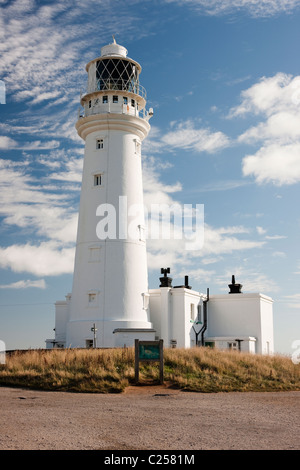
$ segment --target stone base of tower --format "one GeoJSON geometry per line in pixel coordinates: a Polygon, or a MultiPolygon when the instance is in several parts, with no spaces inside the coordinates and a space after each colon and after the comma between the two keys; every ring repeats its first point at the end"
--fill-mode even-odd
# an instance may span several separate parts
{"type": "Polygon", "coordinates": [[[130,321],[102,321],[90,319],[91,320],[71,321],[67,323],[66,347],[79,348],[94,347],[94,333],[92,329],[95,323],[96,331],[96,347],[104,348],[125,347],[134,346],[135,339],[144,340],[155,340],[155,331],[152,327],[152,323],[148,322],[130,321]]]}

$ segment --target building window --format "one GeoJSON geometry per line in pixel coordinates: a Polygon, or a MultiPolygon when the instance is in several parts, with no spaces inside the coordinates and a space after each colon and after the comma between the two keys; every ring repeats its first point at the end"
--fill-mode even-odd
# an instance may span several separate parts
{"type": "Polygon", "coordinates": [[[89,295],[89,304],[96,303],[96,295],[95,293],[91,293],[87,295],[89,295]]]}
{"type": "Polygon", "coordinates": [[[128,103],[128,98],[127,97],[123,97],[123,101],[126,106],[128,103]]]}
{"type": "Polygon", "coordinates": [[[90,247],[89,250],[89,262],[100,262],[100,248],[98,247],[90,247]]]}
{"type": "Polygon", "coordinates": [[[117,95],[113,95],[113,103],[118,103],[118,96],[117,95]]]}
{"type": "Polygon", "coordinates": [[[94,175],[94,186],[101,186],[102,182],[102,175],[100,174],[96,174],[98,175],[94,175]]]}
{"type": "Polygon", "coordinates": [[[93,101],[89,100],[88,105],[89,108],[91,108],[92,104],[92,102],[93,101]]]}
{"type": "Polygon", "coordinates": [[[93,339],[87,339],[86,342],[86,348],[93,348],[94,344],[93,339]]]}
{"type": "Polygon", "coordinates": [[[135,100],[133,99],[131,99],[131,106],[134,107],[135,105],[135,100]]]}
{"type": "Polygon", "coordinates": [[[197,307],[197,322],[202,323],[201,314],[201,304],[198,304],[197,307]]]}
{"type": "Polygon", "coordinates": [[[104,145],[104,143],[103,139],[97,139],[96,144],[96,149],[103,149],[104,145]]]}
{"type": "Polygon", "coordinates": [[[231,350],[238,350],[238,347],[237,342],[228,342],[228,348],[231,350]]]}
{"type": "Polygon", "coordinates": [[[108,103],[108,97],[106,94],[104,97],[103,95],[102,102],[104,103],[108,103]]]}
{"type": "Polygon", "coordinates": [[[190,320],[194,321],[195,319],[194,308],[194,304],[190,304],[190,320]]]}

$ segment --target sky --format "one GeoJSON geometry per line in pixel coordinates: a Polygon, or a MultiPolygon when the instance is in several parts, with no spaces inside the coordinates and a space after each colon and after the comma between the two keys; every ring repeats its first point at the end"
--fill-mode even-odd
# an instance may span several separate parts
{"type": "Polygon", "coordinates": [[[275,353],[293,354],[293,342],[300,339],[300,256],[299,243],[300,221],[299,205],[300,161],[300,68],[298,51],[300,42],[300,0],[93,0],[78,1],[0,0],[0,218],[0,337],[8,349],[45,348],[45,338],[54,338],[55,314],[54,302],[71,292],[84,146],[75,129],[81,92],[87,85],[86,63],[100,55],[101,47],[112,42],[112,34],[128,51],[128,56],[141,64],[140,82],[147,91],[147,108],[152,107],[151,132],[142,145],[143,177],[145,205],[155,203],[204,205],[204,243],[200,250],[184,250],[181,241],[148,240],[149,288],[158,288],[161,267],[170,267],[174,285],[182,284],[186,274],[193,289],[205,293],[208,287],[211,295],[227,293],[232,274],[245,292],[260,292],[273,298],[275,353]]]}

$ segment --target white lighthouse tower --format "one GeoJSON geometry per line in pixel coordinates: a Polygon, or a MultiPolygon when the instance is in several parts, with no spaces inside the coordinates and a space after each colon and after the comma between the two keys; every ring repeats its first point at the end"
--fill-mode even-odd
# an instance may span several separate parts
{"type": "Polygon", "coordinates": [[[80,97],[83,111],[79,116],[76,127],[78,134],[85,142],[85,149],[72,294],[68,297],[65,306],[66,331],[65,346],[70,347],[88,347],[96,339],[96,347],[108,347],[132,345],[135,338],[154,340],[154,331],[149,319],[148,302],[148,282],[145,235],[144,230],[143,195],[141,155],[141,143],[150,130],[149,119],[152,113],[146,111],[146,92],[139,82],[141,67],[138,63],[127,57],[127,49],[114,42],[101,48],[101,56],[87,63],[88,81],[87,92],[80,97]]]}

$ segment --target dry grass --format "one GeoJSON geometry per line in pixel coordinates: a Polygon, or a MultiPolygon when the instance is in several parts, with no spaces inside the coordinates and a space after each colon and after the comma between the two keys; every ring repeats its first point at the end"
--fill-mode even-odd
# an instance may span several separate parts
{"type": "MultiPolygon", "coordinates": [[[[129,385],[134,383],[134,348],[124,349],[103,349],[36,350],[24,352],[17,352],[6,358],[6,364],[1,366],[0,373],[0,385],[7,386],[27,387],[35,389],[101,393],[115,393],[122,392],[129,385]]],[[[171,386],[190,391],[205,392],[250,391],[275,391],[300,390],[300,366],[293,363],[290,358],[281,356],[267,356],[253,355],[236,352],[224,352],[208,348],[194,348],[189,350],[179,349],[164,349],[164,378],[171,386]]],[[[140,363],[140,381],[155,383],[159,377],[158,366],[154,363],[140,363]]]]}
{"type": "Polygon", "coordinates": [[[165,368],[168,372],[171,381],[181,388],[192,391],[210,392],[247,391],[267,391],[300,390],[300,367],[292,362],[290,358],[277,355],[271,356],[266,356],[241,353],[234,351],[223,352],[216,349],[204,348],[194,348],[191,353],[187,350],[181,350],[177,351],[173,349],[167,351],[165,358],[165,368]]]}

